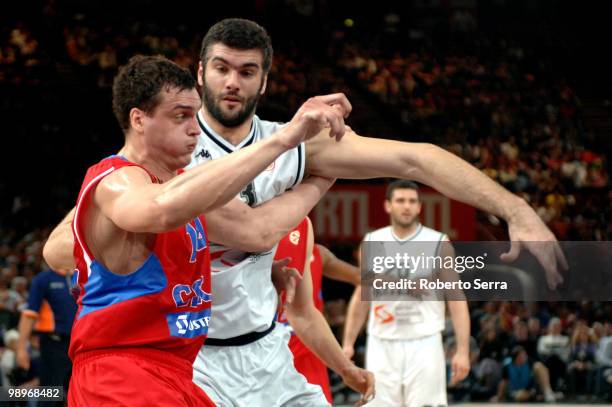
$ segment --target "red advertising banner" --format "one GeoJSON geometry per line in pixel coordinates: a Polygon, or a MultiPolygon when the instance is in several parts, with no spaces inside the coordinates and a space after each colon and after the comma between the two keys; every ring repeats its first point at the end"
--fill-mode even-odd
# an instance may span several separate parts
{"type": "MultiPolygon", "coordinates": [[[[310,214],[317,239],[326,240],[337,240],[360,241],[367,232],[389,225],[389,218],[383,207],[387,185],[353,184],[340,184],[334,186],[323,198],[310,214]]],[[[475,209],[467,205],[450,199],[431,189],[422,189],[419,194],[422,202],[421,221],[424,225],[443,232],[449,236],[451,240],[464,241],[474,240],[476,236],[476,216],[475,209]]]]}

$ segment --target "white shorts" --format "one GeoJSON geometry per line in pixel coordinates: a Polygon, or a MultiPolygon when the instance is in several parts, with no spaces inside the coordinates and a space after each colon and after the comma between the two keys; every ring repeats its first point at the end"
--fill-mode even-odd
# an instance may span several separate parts
{"type": "Polygon", "coordinates": [[[298,406],[330,406],[319,386],[309,384],[303,376],[295,370],[292,354],[288,347],[290,333],[285,327],[277,325],[268,335],[254,342],[241,346],[213,346],[204,344],[194,363],[193,381],[220,407],[255,407],[298,406]]]}
{"type": "Polygon", "coordinates": [[[446,381],[446,367],[441,335],[438,333],[427,337],[410,340],[384,340],[371,335],[368,336],[366,354],[366,367],[374,373],[376,382],[375,388],[376,392],[375,399],[366,405],[374,407],[421,407],[428,406],[435,407],[447,405],[446,381]]]}

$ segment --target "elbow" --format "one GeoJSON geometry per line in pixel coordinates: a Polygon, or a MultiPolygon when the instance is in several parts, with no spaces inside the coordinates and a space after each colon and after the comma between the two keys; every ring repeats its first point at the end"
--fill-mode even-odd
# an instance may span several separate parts
{"type": "Polygon", "coordinates": [[[48,241],[44,245],[42,253],[43,258],[48,267],[54,270],[61,271],[67,268],[62,264],[61,259],[57,256],[58,248],[48,241]]]}

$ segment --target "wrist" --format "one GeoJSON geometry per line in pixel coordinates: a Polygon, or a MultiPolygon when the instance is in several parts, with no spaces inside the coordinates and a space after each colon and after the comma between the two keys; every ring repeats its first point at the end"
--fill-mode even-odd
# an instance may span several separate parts
{"type": "Polygon", "coordinates": [[[505,212],[502,216],[508,224],[512,223],[521,218],[526,210],[530,210],[531,208],[528,204],[523,198],[513,195],[513,199],[510,201],[509,205],[505,206],[505,212]]]}
{"type": "Polygon", "coordinates": [[[290,135],[292,126],[290,123],[277,132],[271,137],[267,139],[277,148],[278,148],[284,152],[289,150],[295,147],[295,143],[292,143],[290,135]]]}
{"type": "Polygon", "coordinates": [[[349,374],[349,373],[355,366],[353,362],[346,358],[343,358],[347,360],[343,362],[342,363],[336,371],[340,376],[344,378],[345,376],[349,374]]]}

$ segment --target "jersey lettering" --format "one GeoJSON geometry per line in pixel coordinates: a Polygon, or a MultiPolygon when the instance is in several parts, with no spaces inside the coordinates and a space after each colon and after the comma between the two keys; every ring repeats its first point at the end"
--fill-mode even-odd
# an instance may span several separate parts
{"type": "Polygon", "coordinates": [[[190,263],[195,263],[196,259],[197,252],[201,251],[207,247],[206,237],[204,229],[200,219],[196,218],[194,221],[195,228],[190,222],[186,226],[186,231],[190,238],[192,248],[190,260],[189,259],[190,263]]]}

